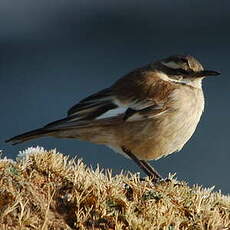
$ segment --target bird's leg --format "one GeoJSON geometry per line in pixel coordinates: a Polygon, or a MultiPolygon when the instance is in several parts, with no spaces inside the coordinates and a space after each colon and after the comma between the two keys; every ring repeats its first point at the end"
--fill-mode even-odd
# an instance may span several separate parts
{"type": "Polygon", "coordinates": [[[161,179],[162,179],[162,178],[158,172],[149,164],[145,161],[144,160],[140,160],[129,150],[124,147],[122,147],[122,149],[133,161],[134,159],[134,161],[151,179],[152,177],[152,180],[156,182],[157,181],[161,179]]]}
{"type": "Polygon", "coordinates": [[[145,165],[146,169],[147,167],[149,171],[154,175],[157,180],[163,179],[162,178],[162,176],[158,173],[156,169],[151,166],[148,162],[144,160],[139,160],[145,165]]]}

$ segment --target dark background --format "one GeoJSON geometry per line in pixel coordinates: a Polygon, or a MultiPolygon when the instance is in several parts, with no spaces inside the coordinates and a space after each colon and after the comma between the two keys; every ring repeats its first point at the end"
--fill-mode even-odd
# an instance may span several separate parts
{"type": "Polygon", "coordinates": [[[25,1],[1,0],[0,5],[0,66],[1,120],[0,149],[4,150],[4,154],[14,159],[19,150],[32,146],[42,146],[48,149],[55,148],[59,151],[69,155],[81,157],[89,165],[95,166],[99,163],[100,167],[113,169],[114,173],[118,173],[123,169],[135,172],[139,169],[133,163],[103,146],[99,146],[74,140],[60,140],[53,138],[45,138],[31,141],[21,145],[13,146],[4,143],[4,140],[17,134],[37,128],[47,123],[65,116],[67,109],[80,99],[107,86],[132,69],[163,57],[180,53],[193,55],[199,59],[206,68],[223,72],[221,77],[205,80],[203,85],[206,97],[206,106],[204,114],[198,128],[192,138],[182,151],[152,163],[165,176],[170,172],[177,172],[177,177],[181,180],[185,180],[192,184],[196,183],[206,186],[216,185],[217,190],[221,189],[225,193],[230,193],[229,175],[230,171],[229,164],[230,160],[229,141],[229,118],[230,114],[229,103],[230,98],[229,87],[230,16],[230,0],[214,1],[206,0],[201,1],[163,0],[154,1],[124,0],[111,1],[91,0],[54,0],[25,1]]]}

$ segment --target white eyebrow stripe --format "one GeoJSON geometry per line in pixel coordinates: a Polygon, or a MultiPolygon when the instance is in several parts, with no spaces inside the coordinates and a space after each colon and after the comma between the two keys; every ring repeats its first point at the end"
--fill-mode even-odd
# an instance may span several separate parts
{"type": "Polygon", "coordinates": [[[180,65],[172,61],[170,62],[160,62],[167,67],[174,69],[179,69],[182,67],[180,65]]]}

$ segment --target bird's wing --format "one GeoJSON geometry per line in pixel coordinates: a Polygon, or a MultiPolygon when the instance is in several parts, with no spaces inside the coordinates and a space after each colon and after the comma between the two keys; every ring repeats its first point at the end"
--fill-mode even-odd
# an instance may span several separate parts
{"type": "Polygon", "coordinates": [[[113,85],[113,90],[116,97],[116,101],[119,106],[127,107],[123,119],[128,122],[152,118],[156,116],[160,116],[168,110],[168,103],[170,99],[170,95],[174,89],[179,86],[171,84],[163,80],[160,72],[156,72],[145,68],[140,68],[120,79],[113,85]]]}
{"type": "Polygon", "coordinates": [[[102,114],[110,110],[117,108],[117,106],[113,101],[113,96],[111,90],[112,89],[107,88],[85,98],[75,105],[70,108],[67,113],[68,117],[69,117],[76,120],[82,120],[80,119],[88,120],[92,120],[96,118],[102,114]]]}
{"type": "Polygon", "coordinates": [[[109,88],[100,91],[82,100],[78,103],[70,108],[67,113],[67,117],[63,119],[55,121],[46,125],[45,128],[50,128],[65,127],[71,124],[80,124],[85,122],[86,121],[91,121],[96,119],[100,116],[108,111],[116,109],[118,107],[113,101],[113,96],[111,91],[109,88]]]}
{"type": "Polygon", "coordinates": [[[154,80],[148,83],[148,77],[144,77],[142,73],[135,75],[131,74],[131,78],[127,74],[122,80],[117,82],[111,87],[98,92],[82,100],[77,104],[70,108],[68,112],[67,117],[61,120],[53,122],[45,126],[45,128],[57,128],[76,126],[94,121],[121,116],[124,121],[129,122],[151,118],[155,116],[159,116],[167,110],[166,101],[167,103],[167,92],[160,92],[168,87],[161,86],[162,83],[154,80]],[[127,84],[132,87],[127,90],[127,84]]]}

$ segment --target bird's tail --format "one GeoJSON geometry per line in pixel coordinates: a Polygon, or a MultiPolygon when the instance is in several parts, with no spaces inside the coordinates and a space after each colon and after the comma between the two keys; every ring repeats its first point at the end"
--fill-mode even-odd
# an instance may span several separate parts
{"type": "Polygon", "coordinates": [[[52,131],[47,130],[43,128],[41,128],[39,129],[33,130],[16,136],[9,139],[4,142],[8,143],[9,142],[13,144],[14,145],[27,141],[32,139],[41,137],[46,136],[48,136],[52,131]]]}
{"type": "Polygon", "coordinates": [[[109,139],[109,143],[113,137],[113,131],[110,126],[120,122],[121,118],[115,119],[111,119],[109,118],[100,120],[78,121],[73,121],[68,117],[63,119],[50,123],[45,126],[41,128],[24,133],[11,138],[5,141],[8,143],[9,142],[14,145],[33,139],[43,137],[50,136],[58,138],[72,138],[81,140],[88,141],[98,144],[105,144],[109,139]]]}

